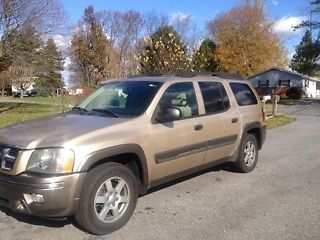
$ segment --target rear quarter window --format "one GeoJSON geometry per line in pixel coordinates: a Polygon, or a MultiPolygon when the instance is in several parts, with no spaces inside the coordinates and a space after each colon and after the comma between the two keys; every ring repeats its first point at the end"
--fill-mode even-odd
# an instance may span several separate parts
{"type": "Polygon", "coordinates": [[[235,82],[234,83],[230,83],[230,86],[233,92],[237,102],[239,106],[243,106],[252,105],[258,104],[257,98],[248,84],[235,82]]]}

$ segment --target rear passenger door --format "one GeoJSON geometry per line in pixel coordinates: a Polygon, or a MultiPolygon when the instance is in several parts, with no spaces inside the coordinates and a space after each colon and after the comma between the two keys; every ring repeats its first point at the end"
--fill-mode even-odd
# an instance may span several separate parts
{"type": "Polygon", "coordinates": [[[200,89],[204,103],[205,111],[205,116],[203,119],[204,128],[206,132],[208,147],[205,163],[216,161],[233,155],[236,150],[237,144],[239,141],[239,135],[241,130],[239,113],[235,107],[230,105],[230,100],[227,94],[225,87],[221,82],[206,81],[201,81],[199,84],[200,89]]]}

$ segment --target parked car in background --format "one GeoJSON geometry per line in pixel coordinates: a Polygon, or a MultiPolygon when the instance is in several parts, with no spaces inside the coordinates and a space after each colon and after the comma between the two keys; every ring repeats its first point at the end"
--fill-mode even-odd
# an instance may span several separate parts
{"type": "MultiPolygon", "coordinates": [[[[39,92],[35,89],[31,89],[33,90],[23,91],[23,97],[35,97],[38,93],[39,92]]],[[[16,97],[20,97],[21,95],[21,91],[16,91],[18,92],[13,92],[13,96],[16,97]]]]}

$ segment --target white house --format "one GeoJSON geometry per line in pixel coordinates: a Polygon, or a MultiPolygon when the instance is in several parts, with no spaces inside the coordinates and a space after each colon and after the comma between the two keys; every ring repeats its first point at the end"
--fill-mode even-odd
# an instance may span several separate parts
{"type": "Polygon", "coordinates": [[[304,75],[291,71],[279,68],[273,67],[266,70],[248,78],[256,89],[258,93],[260,92],[269,93],[268,96],[271,92],[275,92],[280,89],[294,87],[301,87],[304,91],[306,97],[311,98],[320,98],[320,79],[314,78],[304,75]]]}

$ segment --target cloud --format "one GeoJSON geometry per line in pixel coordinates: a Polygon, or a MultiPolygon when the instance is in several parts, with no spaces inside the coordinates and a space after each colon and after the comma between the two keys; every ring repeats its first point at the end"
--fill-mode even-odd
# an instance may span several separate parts
{"type": "Polygon", "coordinates": [[[277,6],[278,4],[278,0],[272,0],[272,2],[271,2],[273,6],[277,6]]]}
{"type": "Polygon", "coordinates": [[[57,34],[50,36],[54,39],[55,43],[60,50],[63,51],[67,49],[71,44],[71,37],[66,35],[57,34]]]}
{"type": "Polygon", "coordinates": [[[286,16],[276,21],[274,25],[274,32],[286,37],[293,37],[298,35],[301,33],[301,29],[294,30],[293,27],[298,25],[298,24],[307,19],[307,17],[305,16],[286,16]]]}
{"type": "Polygon", "coordinates": [[[180,23],[190,23],[192,20],[192,15],[187,13],[177,12],[176,13],[172,13],[168,16],[170,16],[170,22],[173,23],[177,22],[180,23]]]}

